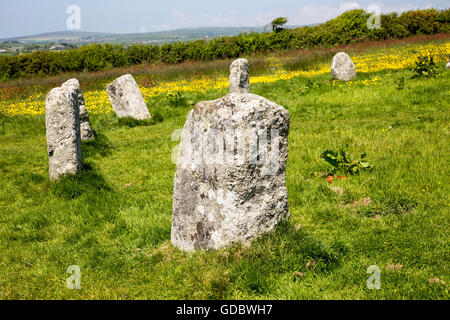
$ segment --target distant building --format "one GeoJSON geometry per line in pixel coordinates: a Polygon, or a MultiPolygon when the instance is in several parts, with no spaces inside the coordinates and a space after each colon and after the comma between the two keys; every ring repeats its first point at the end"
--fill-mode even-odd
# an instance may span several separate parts
{"type": "Polygon", "coordinates": [[[50,47],[49,51],[50,50],[51,51],[61,51],[66,49],[66,46],[62,45],[57,45],[50,47]]]}
{"type": "Polygon", "coordinates": [[[0,53],[5,53],[9,51],[5,49],[0,49],[0,53]]]}
{"type": "Polygon", "coordinates": [[[16,47],[12,47],[11,46],[10,51],[15,52],[20,52],[24,51],[25,47],[23,46],[18,46],[16,47]]]}

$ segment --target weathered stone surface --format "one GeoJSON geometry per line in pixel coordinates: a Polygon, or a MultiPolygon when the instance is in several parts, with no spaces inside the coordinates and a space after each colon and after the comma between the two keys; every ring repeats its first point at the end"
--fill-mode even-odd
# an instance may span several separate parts
{"type": "Polygon", "coordinates": [[[281,220],[289,218],[287,191],[285,181],[285,172],[288,153],[289,114],[286,109],[262,97],[247,93],[230,93],[224,97],[213,101],[200,102],[189,113],[182,134],[174,182],[171,240],[173,245],[185,251],[191,251],[199,249],[217,249],[236,242],[247,242],[262,234],[273,230],[281,220]]]}
{"type": "Polygon", "coordinates": [[[348,81],[353,80],[356,76],[356,71],[355,66],[351,59],[347,54],[343,52],[339,52],[333,57],[331,69],[332,76],[337,79],[343,81],[348,81]]]}
{"type": "Polygon", "coordinates": [[[230,93],[236,92],[243,93],[247,93],[250,91],[249,76],[249,62],[245,59],[241,58],[236,60],[231,64],[230,69],[230,93]]]}
{"type": "Polygon", "coordinates": [[[82,168],[79,106],[77,92],[73,87],[59,87],[51,90],[46,98],[46,117],[45,115],[46,127],[47,145],[49,160],[49,174],[51,179],[54,180],[65,174],[77,174],[82,168]]]}
{"type": "Polygon", "coordinates": [[[94,139],[94,133],[90,123],[89,115],[85,105],[85,100],[78,80],[74,78],[63,83],[61,87],[73,87],[75,91],[76,89],[79,104],[80,116],[80,132],[82,141],[94,139]]]}
{"type": "Polygon", "coordinates": [[[141,92],[137,84],[132,75],[128,74],[118,78],[108,85],[106,89],[109,96],[109,99],[116,114],[119,118],[130,117],[139,120],[151,119],[151,117],[141,92]]]}

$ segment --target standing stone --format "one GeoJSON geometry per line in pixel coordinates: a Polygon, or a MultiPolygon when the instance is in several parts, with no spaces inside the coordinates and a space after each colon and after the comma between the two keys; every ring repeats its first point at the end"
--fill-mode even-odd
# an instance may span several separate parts
{"type": "Polygon", "coordinates": [[[82,141],[94,139],[94,133],[90,123],[89,115],[85,105],[85,100],[78,80],[74,78],[69,80],[62,84],[62,87],[73,87],[75,91],[76,89],[79,104],[80,114],[80,132],[82,141]]]}
{"type": "Polygon", "coordinates": [[[129,73],[116,79],[106,87],[109,97],[109,99],[116,114],[119,118],[130,117],[139,120],[150,119],[151,117],[141,92],[134,78],[129,73]]]}
{"type": "Polygon", "coordinates": [[[232,243],[247,242],[264,233],[272,231],[281,220],[289,218],[285,171],[288,152],[289,114],[286,109],[260,96],[248,93],[229,93],[225,97],[212,101],[200,102],[189,113],[182,134],[174,182],[171,240],[173,245],[184,251],[216,249],[226,246],[232,243]]]}
{"type": "Polygon", "coordinates": [[[348,81],[353,80],[356,76],[356,71],[355,66],[351,59],[347,54],[343,52],[339,52],[333,57],[331,69],[332,76],[337,79],[343,81],[348,81]]]}
{"type": "Polygon", "coordinates": [[[77,92],[73,87],[59,87],[51,90],[46,98],[46,116],[45,114],[46,127],[47,145],[49,160],[49,171],[50,179],[55,180],[61,176],[67,174],[77,174],[82,168],[80,127],[79,106],[77,92]]]}
{"type": "Polygon", "coordinates": [[[241,58],[234,61],[233,62],[230,67],[230,93],[236,92],[243,93],[247,93],[250,91],[249,76],[249,62],[245,59],[241,58]]]}

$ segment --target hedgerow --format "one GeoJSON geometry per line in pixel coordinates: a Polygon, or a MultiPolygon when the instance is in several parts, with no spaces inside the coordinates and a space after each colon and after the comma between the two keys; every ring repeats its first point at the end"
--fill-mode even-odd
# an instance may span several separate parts
{"type": "Polygon", "coordinates": [[[371,14],[359,9],[346,12],[334,19],[319,25],[294,29],[286,29],[281,32],[240,34],[236,36],[215,38],[209,41],[199,40],[184,43],[180,42],[157,45],[133,45],[126,47],[122,45],[104,44],[92,44],[61,52],[38,51],[33,53],[14,56],[0,56],[0,80],[6,80],[30,76],[37,76],[52,75],[67,72],[89,72],[141,64],[167,63],[172,64],[193,60],[202,61],[225,58],[233,58],[258,52],[277,51],[293,49],[302,49],[320,46],[328,47],[372,40],[382,40],[390,38],[401,38],[421,34],[446,33],[450,31],[450,9],[440,11],[433,9],[420,10],[405,12],[400,15],[393,13],[381,15],[381,29],[368,29],[367,21],[371,14]]]}

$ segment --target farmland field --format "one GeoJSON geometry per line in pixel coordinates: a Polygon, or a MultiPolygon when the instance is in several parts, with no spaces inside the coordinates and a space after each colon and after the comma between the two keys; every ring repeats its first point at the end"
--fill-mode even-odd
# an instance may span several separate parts
{"type": "Polygon", "coordinates": [[[448,34],[407,40],[337,48],[250,56],[251,92],[265,97],[283,106],[289,111],[291,119],[287,173],[290,221],[279,226],[275,233],[267,235],[247,246],[236,246],[211,252],[183,253],[170,245],[173,178],[176,166],[171,160],[172,149],[180,142],[171,136],[175,130],[182,128],[188,112],[199,101],[215,99],[227,93],[229,60],[166,66],[144,66],[93,73],[16,80],[0,84],[0,244],[0,299],[448,299],[449,269],[449,169],[450,71],[444,69],[450,50],[448,34]],[[82,144],[84,172],[55,183],[49,181],[44,118],[46,93],[74,75],[80,80],[97,139],[82,144]],[[104,88],[115,77],[126,71],[135,75],[153,118],[146,122],[119,120],[113,113],[104,88]],[[330,169],[320,157],[323,151],[343,146],[355,159],[365,152],[373,169],[329,180],[323,173],[330,169]],[[329,72],[330,61],[337,49],[351,54],[358,73],[357,80],[344,83],[333,80],[329,72]],[[412,78],[411,68],[420,54],[432,55],[439,66],[436,78],[412,78]],[[82,273],[81,290],[68,290],[66,286],[67,268],[71,265],[79,265],[82,273]],[[367,286],[367,268],[374,265],[381,269],[381,289],[372,291],[367,286]]]}

